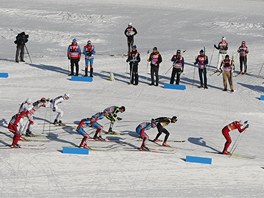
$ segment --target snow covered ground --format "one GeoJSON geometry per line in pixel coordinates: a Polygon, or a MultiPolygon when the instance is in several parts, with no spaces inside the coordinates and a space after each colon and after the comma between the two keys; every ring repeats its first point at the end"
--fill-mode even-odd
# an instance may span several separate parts
{"type": "MultiPolygon", "coordinates": [[[[1,0],[0,15],[0,41],[2,48],[0,55],[0,72],[9,72],[10,78],[0,80],[0,148],[12,142],[11,136],[6,127],[10,119],[17,111],[20,103],[29,97],[34,101],[44,97],[53,98],[66,92],[70,94],[70,99],[59,106],[65,111],[63,121],[69,123],[70,127],[53,127],[49,125],[43,126],[44,120],[54,121],[54,114],[48,109],[41,109],[35,115],[34,133],[47,136],[38,141],[21,142],[21,145],[44,145],[39,149],[0,149],[0,197],[179,197],[264,197],[264,168],[263,121],[263,102],[257,99],[263,92],[263,72],[261,78],[257,78],[264,56],[264,48],[262,44],[264,33],[263,12],[264,2],[255,0],[212,1],[208,0],[141,1],[115,0],[88,1],[22,0],[1,0]],[[217,59],[217,52],[213,50],[213,44],[217,44],[223,35],[228,39],[231,54],[236,51],[242,40],[246,41],[249,48],[248,75],[234,78],[235,93],[223,93],[222,76],[208,76],[209,90],[203,90],[196,88],[199,83],[197,71],[192,64],[199,51],[205,46],[209,58],[213,55],[211,65],[208,69],[209,74],[215,70],[217,59]],[[61,154],[62,146],[74,146],[80,143],[82,137],[75,132],[76,122],[112,105],[126,105],[126,112],[120,115],[124,119],[115,125],[115,129],[126,134],[121,136],[103,135],[114,142],[88,142],[92,146],[101,148],[109,151],[91,151],[88,156],[61,154]],[[168,149],[167,153],[149,153],[130,150],[139,146],[141,142],[135,136],[135,129],[138,124],[156,117],[178,115],[178,122],[167,127],[171,133],[170,140],[187,140],[183,143],[169,142],[176,149],[168,149]],[[74,37],[82,48],[90,38],[95,46],[97,53],[95,57],[95,77],[92,83],[79,83],[68,80],[68,61],[66,55],[66,49],[74,37]],[[134,37],[142,58],[139,69],[140,81],[138,86],[128,85],[129,77],[126,59],[120,55],[127,51],[126,40],[123,32],[130,21],[138,29],[138,35],[134,37]],[[242,136],[236,152],[244,157],[231,157],[209,153],[215,151],[221,151],[225,141],[220,130],[228,123],[241,119],[250,121],[250,127],[242,136]],[[186,91],[178,91],[163,89],[163,84],[169,82],[171,72],[165,73],[171,65],[170,59],[177,49],[186,49],[184,56],[187,63],[181,83],[187,86],[186,91]],[[146,62],[147,50],[151,50],[155,45],[164,58],[160,68],[160,87],[151,87],[147,84],[150,82],[149,69],[146,62]],[[16,35],[24,30],[29,35],[28,47],[33,63],[26,56],[26,63],[14,63],[15,46],[13,42],[16,35]],[[184,162],[186,155],[194,155],[213,158],[212,165],[193,164],[184,162]],[[114,73],[116,81],[109,81],[110,72],[114,73]]],[[[146,133],[152,138],[157,134],[156,129],[152,129],[146,133]]],[[[147,141],[149,147],[157,149],[163,148],[147,141]]],[[[108,129],[108,120],[101,120],[104,129],[108,129]]],[[[238,135],[237,131],[230,133],[234,141],[238,135]]],[[[84,68],[84,57],[79,64],[84,68]]]]}

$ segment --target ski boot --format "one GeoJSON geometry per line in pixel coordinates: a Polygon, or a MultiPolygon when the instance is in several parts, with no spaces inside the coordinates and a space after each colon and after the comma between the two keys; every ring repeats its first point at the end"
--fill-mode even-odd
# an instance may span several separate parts
{"type": "Polygon", "coordinates": [[[142,145],[142,146],[138,148],[138,150],[143,151],[149,151],[149,148],[144,145],[142,145]]]}
{"type": "Polygon", "coordinates": [[[225,150],[225,151],[222,152],[222,154],[226,155],[230,155],[230,152],[229,152],[225,150]]]}
{"type": "Polygon", "coordinates": [[[56,118],[53,123],[54,125],[58,124],[58,120],[56,118]]]}
{"type": "Polygon", "coordinates": [[[22,147],[18,144],[14,144],[10,145],[10,148],[20,148],[22,147]]]}
{"type": "Polygon", "coordinates": [[[28,129],[27,128],[25,136],[28,137],[33,137],[35,135],[28,129]]]}
{"type": "Polygon", "coordinates": [[[166,147],[170,147],[170,145],[169,145],[165,142],[163,142],[162,146],[166,147]]]}

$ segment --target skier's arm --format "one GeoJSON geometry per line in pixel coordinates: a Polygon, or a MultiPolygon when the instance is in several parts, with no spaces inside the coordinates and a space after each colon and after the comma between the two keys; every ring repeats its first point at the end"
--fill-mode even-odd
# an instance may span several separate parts
{"type": "Polygon", "coordinates": [[[137,59],[138,64],[141,60],[140,55],[141,54],[138,54],[137,59]]]}
{"type": "Polygon", "coordinates": [[[218,50],[219,50],[219,44],[217,47],[214,43],[214,47],[218,50]]]}
{"type": "Polygon", "coordinates": [[[159,65],[162,61],[162,57],[159,53],[158,62],[159,65]]]}
{"type": "Polygon", "coordinates": [[[206,56],[205,63],[203,64],[207,65],[208,63],[208,57],[206,55],[205,58],[206,56]]]}

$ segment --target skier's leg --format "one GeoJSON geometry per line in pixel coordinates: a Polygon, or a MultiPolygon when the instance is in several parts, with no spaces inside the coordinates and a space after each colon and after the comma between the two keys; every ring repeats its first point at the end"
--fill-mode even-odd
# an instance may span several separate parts
{"type": "Polygon", "coordinates": [[[203,69],[204,79],[204,88],[207,88],[207,69],[205,68],[203,69]]]}
{"type": "Polygon", "coordinates": [[[227,153],[228,151],[227,150],[230,145],[232,142],[229,132],[229,130],[226,126],[222,131],[222,133],[226,140],[223,151],[223,153],[227,153]]]}
{"type": "Polygon", "coordinates": [[[70,75],[74,75],[74,60],[72,59],[70,59],[71,73],[70,75]]]}
{"type": "Polygon", "coordinates": [[[203,69],[201,69],[199,68],[198,70],[200,82],[200,87],[203,87],[204,83],[203,85],[203,69]]]}
{"type": "Polygon", "coordinates": [[[176,71],[174,67],[172,70],[172,72],[170,82],[170,84],[174,84],[176,71]]]}
{"type": "Polygon", "coordinates": [[[247,71],[247,56],[245,56],[244,59],[244,73],[248,72],[247,71]]]}
{"type": "Polygon", "coordinates": [[[151,85],[154,85],[154,67],[156,66],[151,65],[151,85]]]}

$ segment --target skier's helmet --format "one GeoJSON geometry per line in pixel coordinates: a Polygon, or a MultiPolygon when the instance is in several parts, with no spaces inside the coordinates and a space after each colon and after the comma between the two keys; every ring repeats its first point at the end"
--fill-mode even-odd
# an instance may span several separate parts
{"type": "Polygon", "coordinates": [[[157,126],[157,122],[153,119],[151,119],[151,127],[153,128],[157,126]]]}
{"type": "Polygon", "coordinates": [[[66,94],[65,92],[64,97],[66,100],[69,99],[69,95],[70,96],[67,92],[66,94]]]}
{"type": "Polygon", "coordinates": [[[31,104],[32,102],[30,98],[27,98],[26,102],[27,104],[31,104]]]}
{"type": "Polygon", "coordinates": [[[242,45],[245,45],[247,43],[244,41],[242,41],[242,45]]]}
{"type": "Polygon", "coordinates": [[[204,50],[202,49],[201,48],[200,53],[204,53],[204,50]]]}
{"type": "Polygon", "coordinates": [[[226,55],[225,57],[226,59],[229,58],[229,55],[226,55]]]}
{"type": "Polygon", "coordinates": [[[125,110],[125,107],[123,106],[122,105],[119,109],[122,114],[125,110]]]}
{"type": "Polygon", "coordinates": [[[130,22],[129,21],[128,26],[132,26],[132,22],[130,22]]]}
{"type": "Polygon", "coordinates": [[[72,41],[72,43],[77,43],[77,39],[75,37],[72,41]]]}
{"type": "Polygon", "coordinates": [[[157,50],[157,47],[154,47],[153,50],[157,50]]]}
{"type": "Polygon", "coordinates": [[[46,98],[44,97],[43,97],[39,100],[42,102],[46,102],[46,98]]]}
{"type": "Polygon", "coordinates": [[[226,40],[226,39],[223,35],[222,40],[226,40]]]}
{"type": "Polygon", "coordinates": [[[173,123],[177,121],[177,116],[173,116],[171,119],[171,123],[172,121],[173,123]]]}
{"type": "Polygon", "coordinates": [[[137,49],[137,47],[138,46],[134,45],[133,44],[132,49],[137,49]]]}
{"type": "Polygon", "coordinates": [[[177,50],[177,52],[175,53],[180,54],[181,52],[181,50],[177,50]]]}
{"type": "Polygon", "coordinates": [[[87,44],[91,44],[91,41],[89,40],[88,39],[87,44]]]}

